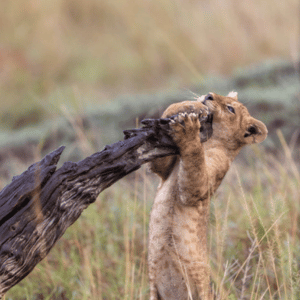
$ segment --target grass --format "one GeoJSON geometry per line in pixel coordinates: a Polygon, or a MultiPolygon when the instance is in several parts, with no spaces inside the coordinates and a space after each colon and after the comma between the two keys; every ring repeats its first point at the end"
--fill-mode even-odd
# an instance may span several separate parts
{"type": "MultiPolygon", "coordinates": [[[[215,210],[219,212],[215,214],[215,222],[216,226],[211,229],[211,236],[220,236],[219,244],[223,245],[225,238],[220,233],[225,232],[226,240],[235,247],[227,252],[228,248],[224,251],[224,258],[220,253],[216,263],[216,267],[219,261],[225,261],[230,253],[232,258],[223,268],[223,273],[232,273],[230,282],[228,284],[229,290],[223,293],[225,300],[231,294],[233,299],[298,299],[300,294],[299,283],[299,234],[297,229],[299,221],[299,170],[291,158],[289,149],[279,133],[285,152],[285,158],[279,160],[273,156],[258,159],[249,175],[253,178],[251,186],[243,186],[249,184],[249,177],[244,179],[238,170],[233,170],[232,175],[238,195],[233,193],[227,200],[229,208],[225,209],[224,205],[219,204],[220,200],[214,202],[215,210]],[[223,224],[218,225],[225,211],[227,215],[223,224]],[[235,242],[233,242],[228,232],[236,231],[233,235],[235,242]]],[[[218,254],[218,240],[213,239],[216,243],[216,250],[218,254]]]]}
{"type": "Polygon", "coordinates": [[[75,88],[82,94],[88,94],[98,102],[113,98],[119,94],[170,88],[175,87],[190,87],[191,83],[199,83],[208,73],[229,74],[236,68],[260,62],[267,58],[282,58],[295,59],[299,54],[299,4],[298,0],[275,1],[238,1],[226,0],[221,2],[216,0],[204,1],[161,0],[143,1],[114,0],[110,1],[88,0],[84,1],[76,0],[33,1],[21,0],[12,1],[5,0],[1,1],[0,21],[1,28],[0,47],[0,86],[1,90],[0,101],[1,108],[0,119],[2,126],[17,128],[29,122],[37,122],[54,113],[48,102],[59,92],[67,98],[70,89],[75,88]]]}
{"type": "MultiPolygon", "coordinates": [[[[281,133],[277,132],[282,144],[282,148],[276,157],[264,151],[263,145],[248,147],[242,155],[248,160],[237,160],[228,173],[217,193],[212,200],[209,231],[209,248],[210,254],[212,287],[219,299],[276,299],[295,300],[300,298],[300,250],[299,220],[300,210],[300,181],[299,168],[292,158],[291,149],[286,143],[281,133]]],[[[5,300],[16,299],[149,299],[147,267],[147,242],[149,214],[154,197],[158,180],[143,168],[117,183],[102,193],[99,197],[66,232],[49,254],[35,269],[31,274],[7,293],[5,300]]]]}

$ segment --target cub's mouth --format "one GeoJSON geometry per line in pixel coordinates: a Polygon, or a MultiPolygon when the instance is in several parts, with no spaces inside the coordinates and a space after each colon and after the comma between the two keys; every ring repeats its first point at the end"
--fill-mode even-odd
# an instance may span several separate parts
{"type": "Polygon", "coordinates": [[[212,136],[213,132],[212,124],[213,122],[213,114],[214,113],[210,112],[207,114],[208,115],[204,117],[200,115],[199,117],[201,125],[200,132],[200,136],[201,142],[205,142],[212,136]]]}
{"type": "MultiPolygon", "coordinates": [[[[200,137],[201,143],[205,142],[212,136],[213,132],[212,124],[213,122],[213,114],[209,108],[208,107],[208,111],[206,115],[204,116],[200,114],[199,115],[199,120],[201,125],[200,132],[200,137]]],[[[176,115],[172,116],[168,119],[173,119],[175,116],[176,115]]]]}
{"type": "MultiPolygon", "coordinates": [[[[213,122],[213,112],[211,108],[207,105],[203,103],[207,108],[206,112],[204,114],[202,113],[199,114],[199,120],[201,125],[200,130],[200,137],[201,143],[206,142],[212,136],[213,132],[212,124],[213,122]]],[[[192,106],[189,106],[185,111],[185,112],[190,113],[195,112],[193,113],[198,113],[196,109],[192,106]]],[[[168,120],[173,119],[178,115],[176,114],[165,119],[168,120]]]]}

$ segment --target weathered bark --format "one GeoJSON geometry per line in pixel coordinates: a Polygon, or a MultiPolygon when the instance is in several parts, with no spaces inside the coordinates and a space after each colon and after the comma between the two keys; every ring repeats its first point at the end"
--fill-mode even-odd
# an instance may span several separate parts
{"type": "MultiPolygon", "coordinates": [[[[69,226],[75,222],[85,208],[96,200],[99,193],[126,175],[136,170],[143,164],[155,158],[170,155],[178,154],[178,149],[168,135],[169,119],[161,119],[159,120],[145,120],[143,128],[125,131],[125,140],[105,147],[103,151],[96,153],[77,163],[71,162],[64,163],[62,167],[56,170],[56,166],[64,147],[59,148],[46,156],[40,161],[31,166],[22,174],[13,178],[12,182],[0,192],[0,299],[4,293],[30,273],[36,265],[43,259],[69,226]]],[[[203,125],[202,138],[203,142],[209,137],[211,126],[203,124],[208,120],[202,120],[203,125]]]]}

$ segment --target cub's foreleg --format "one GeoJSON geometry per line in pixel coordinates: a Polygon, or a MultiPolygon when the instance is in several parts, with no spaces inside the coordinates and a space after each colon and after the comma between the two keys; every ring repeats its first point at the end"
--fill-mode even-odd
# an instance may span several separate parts
{"type": "Polygon", "coordinates": [[[209,189],[208,184],[208,176],[205,161],[204,150],[200,140],[200,127],[201,127],[198,114],[193,113],[180,113],[170,124],[172,138],[179,148],[180,154],[179,168],[177,182],[178,190],[178,194],[181,202],[186,205],[195,205],[199,200],[203,200],[207,198],[209,189]]]}

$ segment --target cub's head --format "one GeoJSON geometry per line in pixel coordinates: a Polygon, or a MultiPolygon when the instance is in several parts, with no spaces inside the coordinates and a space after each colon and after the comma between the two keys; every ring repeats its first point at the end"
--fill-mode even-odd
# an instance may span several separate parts
{"type": "Polygon", "coordinates": [[[233,150],[238,149],[247,144],[258,143],[262,142],[267,136],[268,131],[266,127],[262,122],[257,120],[250,115],[246,107],[238,101],[236,92],[231,92],[226,96],[222,96],[214,93],[210,93],[200,97],[196,100],[207,106],[213,115],[212,126],[213,130],[212,139],[219,140],[226,144],[228,148],[233,150]]]}

